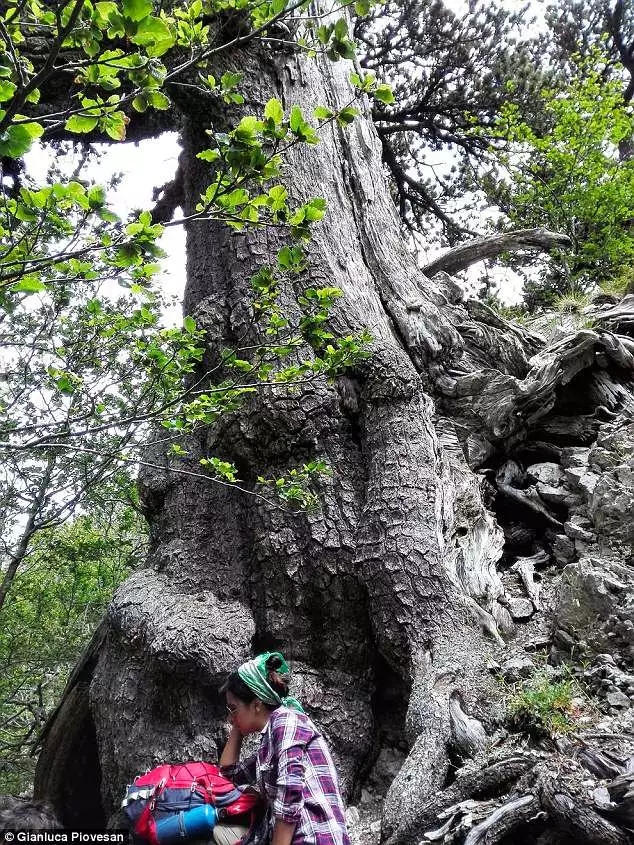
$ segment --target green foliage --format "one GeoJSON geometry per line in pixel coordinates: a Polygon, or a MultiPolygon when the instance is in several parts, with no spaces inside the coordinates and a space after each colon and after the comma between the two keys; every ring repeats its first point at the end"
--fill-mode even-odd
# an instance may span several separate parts
{"type": "Polygon", "coordinates": [[[114,590],[132,568],[140,564],[145,546],[145,531],[143,522],[132,508],[119,507],[113,510],[94,509],[91,515],[79,517],[66,525],[41,531],[31,545],[30,552],[14,582],[6,602],[0,610],[0,793],[17,793],[30,788],[35,761],[30,755],[30,746],[59,697],[69,673],[102,616],[114,590]]]}
{"type": "Polygon", "coordinates": [[[490,199],[504,210],[510,228],[542,226],[569,236],[572,249],[555,251],[538,282],[527,286],[528,304],[532,309],[552,302],[555,297],[571,291],[588,292],[601,283],[622,274],[634,258],[634,236],[630,227],[634,216],[634,160],[619,157],[619,146],[634,134],[634,115],[630,106],[623,101],[620,83],[605,81],[605,58],[596,50],[581,63],[565,91],[550,90],[543,93],[544,110],[548,122],[544,132],[536,132],[526,121],[516,105],[503,106],[494,133],[502,144],[490,148],[495,166],[490,177],[481,182],[490,199]]]}
{"type": "MultiPolygon", "coordinates": [[[[368,334],[338,338],[329,328],[329,314],[341,292],[311,284],[307,244],[327,210],[323,197],[292,203],[282,179],[287,152],[298,144],[318,144],[320,130],[334,121],[344,128],[357,117],[356,100],[368,94],[387,104],[391,93],[372,76],[359,77],[349,102],[336,111],[317,105],[311,117],[296,105],[270,100],[261,114],[244,114],[235,126],[209,127],[209,145],[199,156],[209,167],[209,184],[189,220],[215,220],[235,230],[269,226],[288,235],[273,267],[253,268],[252,324],[262,343],[225,351],[214,368],[203,369],[204,333],[189,316],[178,329],[161,327],[162,302],[157,283],[163,228],[146,209],[123,221],[108,204],[108,186],[94,185],[54,169],[42,185],[23,174],[17,181],[10,160],[22,157],[36,141],[64,133],[86,140],[124,141],[131,120],[147,110],[166,111],[180,83],[220,108],[243,106],[240,68],[213,76],[213,57],[264,35],[291,15],[299,51],[328,53],[334,61],[351,53],[352,43],[344,17],[334,21],[324,36],[304,1],[182,0],[158,7],[149,0],[44,4],[36,0],[7,0],[0,12],[0,154],[4,159],[0,195],[0,349],[5,366],[0,386],[0,519],[6,551],[0,569],[0,610],[40,535],[81,510],[90,491],[107,488],[115,498],[125,496],[129,481],[128,467],[136,465],[147,441],[149,424],[162,424],[172,472],[188,457],[181,438],[236,411],[261,388],[293,390],[296,383],[317,378],[333,378],[365,357],[368,334]],[[37,105],[56,88],[60,68],[68,82],[68,106],[38,109],[37,105]],[[281,305],[281,291],[296,293],[291,317],[281,305]],[[30,40],[47,33],[47,52],[31,50],[30,40]],[[232,37],[218,18],[240,23],[232,37]]],[[[286,507],[310,503],[298,492],[321,468],[317,460],[269,486],[286,507]]],[[[215,482],[238,484],[238,472],[229,463],[212,454],[201,461],[200,474],[215,482]]],[[[371,0],[355,4],[360,15],[370,10],[371,0]]]]}
{"type": "Polygon", "coordinates": [[[539,675],[523,684],[521,689],[510,699],[507,710],[512,728],[536,737],[570,733],[575,729],[575,719],[576,713],[573,700],[579,693],[573,680],[552,681],[546,675],[539,675]]]}
{"type": "Polygon", "coordinates": [[[575,314],[579,314],[590,304],[591,300],[590,296],[572,290],[562,296],[557,298],[553,301],[553,305],[556,310],[562,313],[575,314]]]}
{"type": "Polygon", "coordinates": [[[283,476],[274,479],[261,476],[257,479],[263,490],[273,489],[278,497],[284,502],[292,505],[303,510],[315,510],[318,506],[319,499],[313,488],[319,483],[319,479],[327,478],[333,473],[324,461],[313,461],[302,465],[300,468],[293,469],[283,476]]]}

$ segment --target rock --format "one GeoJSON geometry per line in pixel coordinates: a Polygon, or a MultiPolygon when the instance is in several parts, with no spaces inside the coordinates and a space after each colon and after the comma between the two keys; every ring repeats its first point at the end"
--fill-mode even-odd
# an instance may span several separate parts
{"type": "Polygon", "coordinates": [[[551,641],[549,637],[543,637],[530,640],[524,643],[524,649],[529,652],[544,651],[548,649],[551,641]]]}
{"type": "Polygon", "coordinates": [[[600,786],[595,788],[592,793],[594,802],[597,807],[602,810],[609,810],[612,806],[609,792],[605,786],[600,786]]]}
{"type": "Polygon", "coordinates": [[[621,419],[611,425],[603,427],[599,433],[596,442],[591,448],[589,458],[589,466],[608,471],[625,462],[626,458],[634,453],[634,422],[630,421],[626,423],[621,419]]]}
{"type": "Polygon", "coordinates": [[[577,489],[580,481],[585,474],[587,474],[587,469],[583,467],[573,467],[565,470],[565,482],[574,489],[577,489]]]}
{"type": "Polygon", "coordinates": [[[353,806],[349,806],[346,810],[346,824],[351,827],[352,827],[360,823],[360,814],[357,808],[353,806]]]}
{"type": "Polygon", "coordinates": [[[630,700],[627,695],[616,689],[607,694],[606,699],[608,703],[611,707],[625,708],[630,706],[630,700]]]}
{"type": "Polygon", "coordinates": [[[548,486],[557,487],[564,483],[565,475],[560,465],[552,462],[543,462],[530,465],[526,471],[527,475],[535,481],[548,486]]]}
{"type": "Polygon", "coordinates": [[[507,601],[507,606],[511,617],[515,620],[524,620],[528,619],[533,615],[535,611],[533,603],[530,599],[524,598],[509,598],[507,601]]]}
{"type": "Polygon", "coordinates": [[[567,536],[572,539],[577,540],[577,539],[586,542],[591,542],[596,539],[596,535],[577,522],[567,521],[564,525],[564,529],[567,536]]]}
{"type": "Polygon", "coordinates": [[[573,467],[584,467],[588,464],[590,452],[590,448],[582,447],[566,447],[561,450],[561,467],[565,469],[573,467]]]}
{"type": "Polygon", "coordinates": [[[514,683],[524,679],[530,678],[535,672],[535,665],[529,657],[522,658],[511,658],[504,663],[501,668],[501,674],[505,681],[509,683],[514,683]]]}
{"type": "Polygon", "coordinates": [[[567,565],[563,570],[554,617],[556,632],[554,640],[564,648],[571,637],[567,632],[575,631],[587,641],[589,651],[603,655],[614,650],[613,639],[620,637],[623,619],[634,619],[634,569],[617,563],[607,558],[583,558],[578,562],[567,565]]]}
{"type": "Polygon", "coordinates": [[[559,565],[565,565],[571,562],[576,556],[575,544],[571,539],[565,535],[556,535],[552,548],[554,558],[559,565]]]}
{"type": "Polygon", "coordinates": [[[606,535],[609,540],[630,543],[634,542],[634,467],[622,464],[600,476],[594,487],[588,506],[588,512],[597,530],[602,534],[606,535]]]}
{"type": "Polygon", "coordinates": [[[554,640],[558,646],[568,651],[573,650],[576,645],[576,642],[573,636],[566,631],[558,627],[554,634],[554,640]]]}
{"type": "Polygon", "coordinates": [[[591,472],[587,472],[578,480],[578,490],[584,493],[588,499],[590,498],[599,480],[600,476],[591,472]]]}
{"type": "Polygon", "coordinates": [[[612,655],[608,653],[601,653],[596,655],[594,663],[601,665],[615,665],[614,659],[612,655]]]}
{"type": "Polygon", "coordinates": [[[565,487],[554,487],[540,483],[536,483],[537,490],[541,498],[548,503],[569,508],[578,506],[582,503],[582,499],[578,496],[572,493],[565,487]]]}

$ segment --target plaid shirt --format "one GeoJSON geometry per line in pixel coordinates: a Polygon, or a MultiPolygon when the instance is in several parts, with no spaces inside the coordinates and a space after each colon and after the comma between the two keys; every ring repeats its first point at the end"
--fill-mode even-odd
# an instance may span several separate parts
{"type": "Polygon", "coordinates": [[[350,845],[336,771],[326,743],[311,720],[304,714],[281,705],[272,712],[270,720],[263,731],[258,751],[243,761],[231,766],[222,767],[222,773],[236,784],[253,784],[267,801],[271,827],[277,818],[296,825],[291,845],[350,845]]]}

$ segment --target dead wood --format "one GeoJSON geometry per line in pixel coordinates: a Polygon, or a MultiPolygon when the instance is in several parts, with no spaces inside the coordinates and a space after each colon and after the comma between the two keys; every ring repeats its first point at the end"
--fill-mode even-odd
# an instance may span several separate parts
{"type": "Polygon", "coordinates": [[[459,272],[480,261],[495,258],[506,252],[514,252],[525,250],[549,251],[554,248],[564,248],[570,246],[571,240],[565,235],[549,231],[543,228],[535,228],[510,232],[485,238],[478,239],[452,249],[422,268],[424,273],[430,278],[440,271],[452,274],[459,272]]]}

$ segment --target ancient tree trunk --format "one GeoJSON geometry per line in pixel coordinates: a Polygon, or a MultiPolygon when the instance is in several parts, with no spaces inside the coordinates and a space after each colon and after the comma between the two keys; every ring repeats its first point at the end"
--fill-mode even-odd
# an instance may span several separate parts
{"type": "MultiPolygon", "coordinates": [[[[275,475],[305,459],[325,459],[335,472],[323,490],[319,514],[293,515],[257,499],[207,482],[185,480],[165,474],[144,475],[141,484],[152,527],[153,549],[148,568],[134,575],[118,592],[110,612],[110,630],[93,674],[89,697],[98,741],[104,804],[109,812],[132,774],[156,758],[215,757],[224,734],[224,716],[218,688],[226,672],[256,648],[279,645],[292,659],[300,696],[327,734],[337,756],[348,796],[386,744],[405,753],[413,744],[420,789],[438,789],[446,775],[451,734],[449,701],[459,692],[464,709],[470,709],[483,656],[477,620],[465,599],[470,572],[458,576],[453,536],[458,516],[452,497],[471,496],[472,524],[464,524],[461,559],[467,571],[469,538],[476,530],[484,561],[476,556],[478,590],[496,581],[492,564],[501,547],[499,532],[463,479],[467,466],[449,462],[439,445],[423,375],[430,360],[449,364],[460,352],[460,339],[443,314],[444,298],[423,278],[400,238],[399,226],[382,171],[378,139],[364,118],[347,130],[330,124],[319,147],[296,152],[287,170],[289,193],[296,199],[325,195],[330,212],[311,246],[311,284],[340,287],[344,297],[332,320],[337,332],[347,334],[368,328],[373,337],[371,358],[344,385],[321,383],[293,393],[274,391],[262,395],[220,433],[201,434],[191,446],[193,456],[217,452],[235,461],[246,484],[254,484],[256,474],[275,475]]],[[[215,224],[194,221],[188,228],[188,277],[185,308],[209,332],[211,361],[221,344],[235,343],[249,321],[248,279],[259,266],[272,260],[280,243],[274,231],[235,235],[215,224]]],[[[316,103],[342,108],[352,97],[347,64],[305,60],[293,54],[275,56],[255,49],[238,57],[247,81],[245,109],[259,112],[272,95],[309,113],[316,103]]],[[[203,110],[185,112],[183,166],[186,213],[193,210],[210,174],[196,157],[214,113],[203,110]]]]}
{"type": "MultiPolygon", "coordinates": [[[[528,591],[529,617],[540,604],[534,573],[571,534],[564,527],[571,503],[547,498],[550,482],[527,476],[522,467],[562,455],[550,434],[565,413],[590,415],[598,403],[615,412],[626,406],[634,359],[626,341],[608,331],[583,330],[545,350],[543,336],[510,326],[482,304],[465,301],[447,275],[426,279],[405,247],[381,166],[380,144],[370,122],[363,117],[346,130],[329,124],[318,147],[296,150],[287,171],[289,194],[298,201],[318,194],[328,200],[328,214],[310,246],[310,284],[340,287],[344,297],[332,316],[336,332],[346,335],[367,328],[373,337],[370,358],[334,384],[316,383],[292,391],[266,390],[218,430],[202,432],[187,444],[193,459],[211,454],[235,461],[245,487],[306,460],[324,459],[334,472],[323,484],[320,512],[297,515],[229,488],[171,473],[160,442],[151,447],[153,462],[165,464],[165,471],[144,472],[140,487],[153,534],[148,568],[136,573],[118,590],[109,613],[105,639],[96,645],[82,675],[82,713],[90,713],[90,736],[85,724],[66,748],[84,746],[100,776],[81,787],[100,794],[105,814],[110,816],[131,776],[160,759],[215,758],[227,732],[220,686],[228,671],[258,648],[280,647],[292,661],[297,693],[329,739],[338,761],[347,798],[356,799],[364,783],[386,792],[381,834],[395,843],[409,841],[431,826],[439,840],[463,822],[465,800],[475,794],[482,816],[471,814],[469,842],[497,841],[550,812],[568,822],[560,800],[532,770],[539,759],[514,752],[484,764],[482,756],[500,710],[487,664],[499,656],[523,615],[495,566],[503,560],[504,535],[488,505],[494,503],[507,535],[505,564],[516,563],[511,578],[528,591]],[[578,377],[592,382],[592,396],[576,407],[566,389],[578,377]],[[472,757],[480,759],[447,786],[449,769],[472,757]]],[[[186,310],[209,335],[208,365],[240,338],[259,339],[250,319],[248,279],[260,265],[272,261],[282,241],[274,230],[235,234],[214,223],[197,221],[188,225],[186,310]]],[[[253,47],[228,61],[246,71],[246,112],[261,112],[270,96],[309,112],[319,103],[338,109],[350,101],[349,65],[253,47]]],[[[206,143],[205,129],[223,119],[211,103],[181,101],[185,213],[192,212],[209,179],[208,167],[194,156],[206,143]]],[[[56,745],[51,731],[37,788],[67,808],[77,787],[69,753],[56,745]]],[[[67,707],[58,717],[69,732],[73,723],[67,707]]],[[[592,418],[585,426],[595,438],[599,423],[592,418]]],[[[296,291],[285,292],[291,310],[296,291]]]]}

